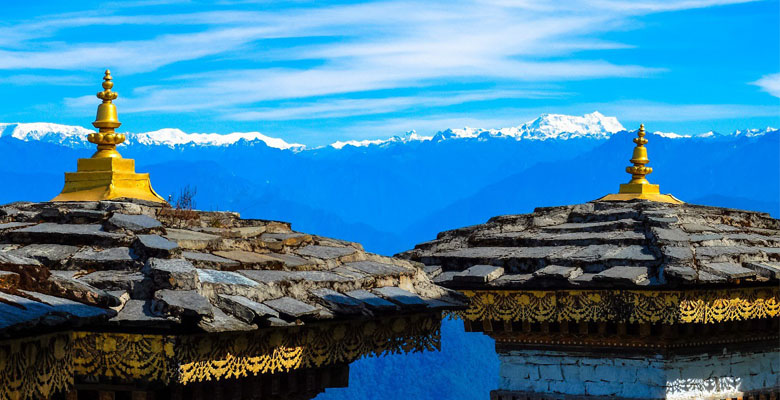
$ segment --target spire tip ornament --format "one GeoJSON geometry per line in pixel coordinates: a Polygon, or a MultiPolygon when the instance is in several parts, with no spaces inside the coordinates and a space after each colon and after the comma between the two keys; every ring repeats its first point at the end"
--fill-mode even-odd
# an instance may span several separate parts
{"type": "Polygon", "coordinates": [[[99,131],[88,135],[88,141],[97,145],[97,151],[88,159],[79,159],[77,163],[77,172],[65,174],[65,186],[61,194],[56,197],[51,201],[95,201],[122,198],[130,198],[162,203],[167,203],[152,189],[148,173],[136,173],[134,167],[134,159],[123,159],[115,147],[125,141],[125,135],[114,131],[122,124],[118,119],[117,107],[113,102],[119,95],[111,90],[114,85],[110,70],[106,69],[102,84],[103,91],[97,93],[96,97],[103,101],[98,107],[96,118],[92,125],[99,131]]]}
{"type": "Polygon", "coordinates": [[[683,202],[670,194],[660,194],[660,187],[656,184],[652,184],[647,180],[646,176],[654,171],[652,168],[646,166],[649,162],[645,145],[649,142],[645,137],[646,134],[644,124],[640,124],[640,128],[637,132],[637,137],[632,140],[636,145],[633,151],[632,157],[630,161],[633,165],[626,168],[626,172],[631,174],[631,179],[628,183],[620,185],[620,191],[616,194],[610,194],[597,200],[600,201],[626,201],[636,199],[641,199],[659,202],[682,204],[683,202]]]}

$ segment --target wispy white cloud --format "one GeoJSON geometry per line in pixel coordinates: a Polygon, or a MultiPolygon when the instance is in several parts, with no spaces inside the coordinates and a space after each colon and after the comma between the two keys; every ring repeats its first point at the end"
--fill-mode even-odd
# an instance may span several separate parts
{"type": "Polygon", "coordinates": [[[503,99],[516,99],[520,98],[533,99],[557,97],[563,94],[548,91],[530,90],[492,90],[490,91],[451,92],[442,93],[436,96],[417,96],[370,98],[338,99],[300,104],[289,107],[273,107],[230,113],[226,113],[224,117],[236,120],[286,120],[335,118],[360,115],[382,114],[411,109],[425,109],[467,103],[503,99]]]}
{"type": "Polygon", "coordinates": [[[92,82],[86,80],[83,76],[73,75],[47,75],[25,74],[18,74],[0,77],[0,84],[5,84],[17,86],[32,86],[36,85],[57,86],[77,86],[86,84],[92,82]]]}
{"type": "MultiPolygon", "coordinates": [[[[642,100],[628,100],[606,103],[582,103],[563,106],[547,107],[513,107],[466,113],[441,112],[417,117],[391,118],[356,123],[344,129],[344,136],[359,139],[370,139],[388,137],[413,130],[426,136],[448,128],[458,128],[469,127],[489,129],[497,129],[518,126],[545,113],[559,113],[578,115],[599,111],[605,115],[617,117],[625,125],[630,122],[643,123],[650,125],[654,123],[677,123],[695,121],[710,121],[777,116],[777,106],[756,106],[740,104],[694,104],[682,105],[642,100]]],[[[680,133],[703,133],[696,131],[680,133]]]]}
{"type": "MultiPolygon", "coordinates": [[[[599,39],[601,33],[627,28],[637,15],[744,2],[744,0],[620,1],[612,0],[553,2],[538,0],[455,0],[443,2],[416,2],[400,0],[329,6],[309,3],[261,11],[239,11],[228,4],[215,11],[166,14],[132,14],[133,8],[47,16],[0,27],[0,70],[18,71],[35,70],[83,71],[113,60],[115,76],[155,71],[170,65],[220,57],[242,61],[242,69],[216,64],[220,69],[200,74],[158,76],[154,86],[140,87],[121,96],[122,113],[208,111],[221,118],[245,120],[270,119],[329,118],[385,113],[409,108],[413,104],[453,104],[490,100],[481,92],[452,94],[450,89],[433,89],[446,83],[506,81],[511,83],[552,82],[619,77],[640,78],[664,73],[666,66],[621,64],[589,56],[591,50],[613,50],[629,48],[633,44],[599,39]],[[100,26],[129,26],[135,25],[153,26],[157,36],[108,42],[61,40],[61,35],[69,30],[100,26]],[[364,92],[413,88],[433,88],[416,96],[365,100],[339,98],[347,95],[361,99],[371,98],[364,92]],[[285,111],[258,107],[258,102],[285,101],[292,103],[285,111]],[[289,39],[294,45],[268,46],[262,43],[269,39],[289,39]]],[[[80,109],[88,104],[85,97],[64,100],[70,109],[80,109]]],[[[132,2],[144,10],[155,2],[132,2]]],[[[538,90],[537,96],[555,95],[555,91],[538,90]]]]}
{"type": "Polygon", "coordinates": [[[755,82],[751,82],[751,84],[758,86],[764,91],[776,97],[780,98],[780,73],[777,73],[764,76],[755,82]]]}
{"type": "Polygon", "coordinates": [[[593,103],[582,106],[587,109],[598,109],[602,112],[617,116],[621,119],[637,121],[676,122],[735,119],[758,117],[768,117],[777,116],[777,106],[762,106],[739,104],[674,104],[644,101],[619,101],[610,103],[593,103]]]}

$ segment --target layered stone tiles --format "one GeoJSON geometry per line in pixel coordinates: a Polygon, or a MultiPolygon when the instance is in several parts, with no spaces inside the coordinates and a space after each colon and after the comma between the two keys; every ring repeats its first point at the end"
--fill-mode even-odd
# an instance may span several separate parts
{"type": "Polygon", "coordinates": [[[601,201],[569,206],[539,208],[530,214],[494,217],[484,224],[442,232],[435,240],[417,245],[414,249],[398,255],[403,258],[424,263],[425,269],[435,282],[451,288],[489,287],[502,288],[666,288],[695,285],[764,283],[777,280],[780,275],[780,221],[763,213],[685,204],[671,204],[636,200],[627,202],[611,202],[601,201]]]}
{"type": "Polygon", "coordinates": [[[416,263],[367,253],[359,244],[296,232],[285,222],[241,219],[236,213],[176,210],[138,201],[102,201],[73,203],[14,203],[0,207],[0,337],[20,335],[29,329],[69,328],[87,323],[96,326],[213,332],[250,330],[265,326],[299,325],[325,320],[369,317],[410,312],[456,308],[462,303],[460,295],[435,285],[416,263]]]}

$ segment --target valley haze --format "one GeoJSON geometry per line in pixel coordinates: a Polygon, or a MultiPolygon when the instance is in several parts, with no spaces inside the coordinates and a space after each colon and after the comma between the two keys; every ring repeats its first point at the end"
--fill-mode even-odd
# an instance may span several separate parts
{"type": "MultiPolygon", "coordinates": [[[[595,112],[581,116],[546,114],[518,126],[499,129],[460,128],[442,130],[428,137],[412,132],[386,139],[338,141],[326,146],[310,147],[251,131],[222,134],[187,133],[170,128],[140,133],[127,133],[127,142],[118,148],[125,157],[136,159],[139,172],[150,172],[155,189],[165,197],[176,194],[186,185],[197,187],[196,206],[201,209],[239,211],[243,217],[290,221],[295,229],[361,242],[368,250],[390,255],[435,237],[442,230],[480,223],[495,215],[531,212],[535,207],[585,202],[616,191],[619,184],[629,180],[623,168],[628,165],[635,127],[624,127],[617,119],[595,112]]],[[[780,214],[777,153],[779,136],[776,128],[751,128],[723,134],[710,131],[693,136],[660,131],[648,135],[650,165],[655,169],[649,179],[663,190],[689,202],[743,208],[780,214]]],[[[93,145],[85,140],[90,128],[49,123],[0,123],[0,153],[7,155],[0,163],[0,171],[17,191],[0,193],[0,202],[50,200],[62,185],[62,172],[75,170],[75,159],[89,157],[93,145]]]]}

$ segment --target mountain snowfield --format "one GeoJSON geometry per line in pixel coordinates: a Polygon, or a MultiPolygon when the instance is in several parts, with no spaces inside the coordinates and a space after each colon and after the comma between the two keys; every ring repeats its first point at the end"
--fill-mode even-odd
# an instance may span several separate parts
{"type": "MultiPolygon", "coordinates": [[[[235,144],[242,140],[249,142],[258,141],[263,142],[269,147],[285,150],[292,149],[302,149],[306,146],[295,143],[288,143],[282,139],[269,137],[258,132],[236,132],[227,134],[207,133],[187,133],[181,130],[172,128],[167,128],[149,132],[139,133],[126,132],[126,144],[159,145],[173,147],[183,145],[212,146],[227,146],[235,144]]],[[[58,143],[73,147],[81,145],[89,145],[86,135],[95,131],[79,126],[74,126],[51,123],[0,123],[0,138],[9,137],[24,141],[40,141],[50,143],[58,143]]]]}
{"type": "MultiPolygon", "coordinates": [[[[544,114],[533,120],[516,127],[493,129],[470,128],[448,129],[438,132],[432,136],[425,136],[412,131],[386,139],[336,141],[328,146],[335,149],[342,149],[347,146],[358,147],[378,146],[429,141],[436,142],[454,139],[470,139],[487,140],[493,138],[511,138],[517,140],[565,140],[578,138],[605,139],[618,132],[625,131],[625,127],[614,117],[608,117],[596,111],[582,116],[574,116],[558,114],[544,114]]],[[[126,144],[156,145],[169,147],[184,146],[230,146],[243,141],[247,143],[263,142],[266,146],[282,150],[300,151],[318,149],[323,147],[308,147],[304,144],[290,143],[280,138],[269,137],[259,132],[236,132],[227,134],[207,133],[187,133],[179,129],[166,128],[154,131],[139,133],[126,132],[126,144]]],[[[24,141],[36,141],[59,144],[71,147],[91,146],[86,140],[87,134],[94,131],[80,126],[74,126],[51,123],[0,123],[0,139],[9,137],[24,141]]],[[[653,134],[668,138],[701,138],[721,136],[713,131],[697,135],[683,135],[675,133],[658,131],[653,134]]],[[[748,129],[735,131],[732,136],[758,136],[777,129],[769,127],[765,129],[748,129]]]]}

